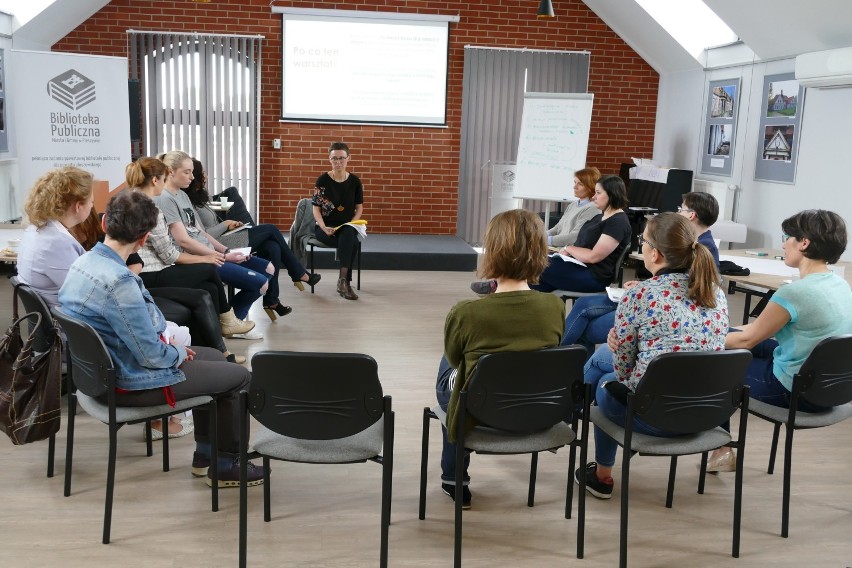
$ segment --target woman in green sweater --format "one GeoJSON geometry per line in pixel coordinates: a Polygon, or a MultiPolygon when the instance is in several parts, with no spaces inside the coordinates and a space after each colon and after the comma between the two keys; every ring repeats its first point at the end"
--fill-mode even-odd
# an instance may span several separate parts
{"type": "MultiPolygon", "coordinates": [[[[531,290],[528,284],[536,282],[547,264],[546,235],[542,221],[533,213],[523,210],[512,210],[497,215],[489,222],[484,239],[484,254],[479,271],[481,276],[497,281],[495,293],[477,300],[465,300],[455,305],[448,314],[445,325],[445,350],[439,369],[436,390],[439,406],[448,413],[448,430],[443,428],[442,472],[441,479],[443,492],[455,499],[455,447],[454,443],[459,394],[472,375],[479,358],[484,354],[508,351],[531,351],[559,345],[562,336],[565,306],[556,296],[531,290]]],[[[469,457],[465,457],[464,467],[463,508],[469,508],[471,502],[468,471],[469,457]]]]}

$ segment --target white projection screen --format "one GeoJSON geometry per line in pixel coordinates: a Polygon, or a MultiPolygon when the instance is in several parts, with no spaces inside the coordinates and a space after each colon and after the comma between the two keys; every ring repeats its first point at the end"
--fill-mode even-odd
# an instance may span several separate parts
{"type": "Polygon", "coordinates": [[[282,121],[446,126],[446,103],[449,21],[444,17],[425,19],[420,15],[391,14],[329,10],[283,11],[282,121]]]}

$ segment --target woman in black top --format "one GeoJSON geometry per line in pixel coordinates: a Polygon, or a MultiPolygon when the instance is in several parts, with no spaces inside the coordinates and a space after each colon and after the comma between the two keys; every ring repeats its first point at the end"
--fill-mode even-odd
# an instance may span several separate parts
{"type": "Polygon", "coordinates": [[[342,142],[334,142],[329,149],[329,160],[332,166],[332,170],[321,175],[317,180],[312,200],[313,216],[317,223],[314,230],[315,238],[330,247],[336,247],[340,268],[337,291],[341,296],[349,300],[354,300],[358,298],[351,286],[351,271],[358,239],[357,230],[345,223],[360,219],[363,211],[363,187],[358,177],[346,171],[349,158],[349,146],[342,142]]]}
{"type": "Polygon", "coordinates": [[[558,254],[551,257],[549,265],[542,274],[539,283],[530,287],[541,291],[548,292],[561,289],[583,292],[594,292],[603,291],[611,282],[616,271],[616,262],[621,252],[630,245],[631,227],[626,214],[623,210],[628,204],[624,182],[618,176],[608,175],[600,178],[595,187],[595,194],[592,198],[595,207],[602,211],[601,215],[594,217],[583,225],[574,244],[560,249],[560,254],[580,261],[586,266],[562,259],[558,254]]]}

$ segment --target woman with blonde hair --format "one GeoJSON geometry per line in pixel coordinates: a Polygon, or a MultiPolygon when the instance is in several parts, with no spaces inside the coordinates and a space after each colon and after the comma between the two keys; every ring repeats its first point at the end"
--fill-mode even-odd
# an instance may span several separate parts
{"type": "Polygon", "coordinates": [[[31,225],[25,231],[19,252],[17,268],[20,280],[41,295],[50,307],[58,305],[58,292],[64,281],[71,264],[86,251],[69,231],[89,217],[93,204],[93,175],[72,165],[49,171],[36,181],[27,198],[24,209],[31,225]]]}
{"type": "MultiPolygon", "coordinates": [[[[461,301],[450,310],[445,323],[444,356],[440,363],[436,387],[438,403],[448,414],[447,429],[443,429],[442,471],[441,480],[443,492],[455,500],[455,437],[459,395],[472,375],[479,358],[484,354],[508,351],[531,351],[559,345],[562,333],[565,307],[563,301],[551,294],[543,294],[530,289],[529,283],[535,283],[547,265],[547,248],[544,227],[538,216],[526,210],[511,210],[497,215],[489,222],[484,239],[484,253],[479,272],[482,277],[495,280],[497,285],[494,293],[480,299],[461,301]]],[[[470,508],[471,494],[468,485],[469,456],[464,465],[463,508],[470,508]]]]}
{"type": "MultiPolygon", "coordinates": [[[[714,258],[706,246],[698,242],[694,226],[684,217],[676,213],[666,212],[649,219],[639,240],[644,264],[653,277],[628,289],[617,306],[614,326],[607,338],[607,344],[596,351],[584,369],[585,382],[593,385],[597,405],[608,418],[621,426],[625,426],[626,408],[624,401],[627,391],[634,391],[654,358],[665,353],[681,351],[719,351],[724,349],[729,320],[725,293],[721,288],[714,258]]],[[[604,431],[594,427],[596,461],[585,464],[586,489],[597,498],[610,499],[613,487],[612,472],[618,446],[604,431]]],[[[634,432],[662,436],[677,435],[654,428],[635,418],[633,424],[634,432]]],[[[579,482],[581,472],[578,468],[575,477],[579,482]]]]}

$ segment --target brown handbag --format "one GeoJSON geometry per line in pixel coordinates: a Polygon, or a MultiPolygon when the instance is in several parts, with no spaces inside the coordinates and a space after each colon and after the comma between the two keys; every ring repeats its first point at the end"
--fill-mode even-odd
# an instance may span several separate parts
{"type": "Polygon", "coordinates": [[[6,433],[15,445],[30,443],[48,438],[59,430],[61,418],[60,407],[62,341],[58,329],[54,330],[49,349],[36,355],[31,349],[43,317],[38,312],[30,312],[17,319],[17,301],[15,301],[15,320],[0,340],[0,430],[6,433]],[[29,334],[24,342],[21,338],[21,328],[23,321],[28,319],[35,324],[29,326],[29,334]]]}

